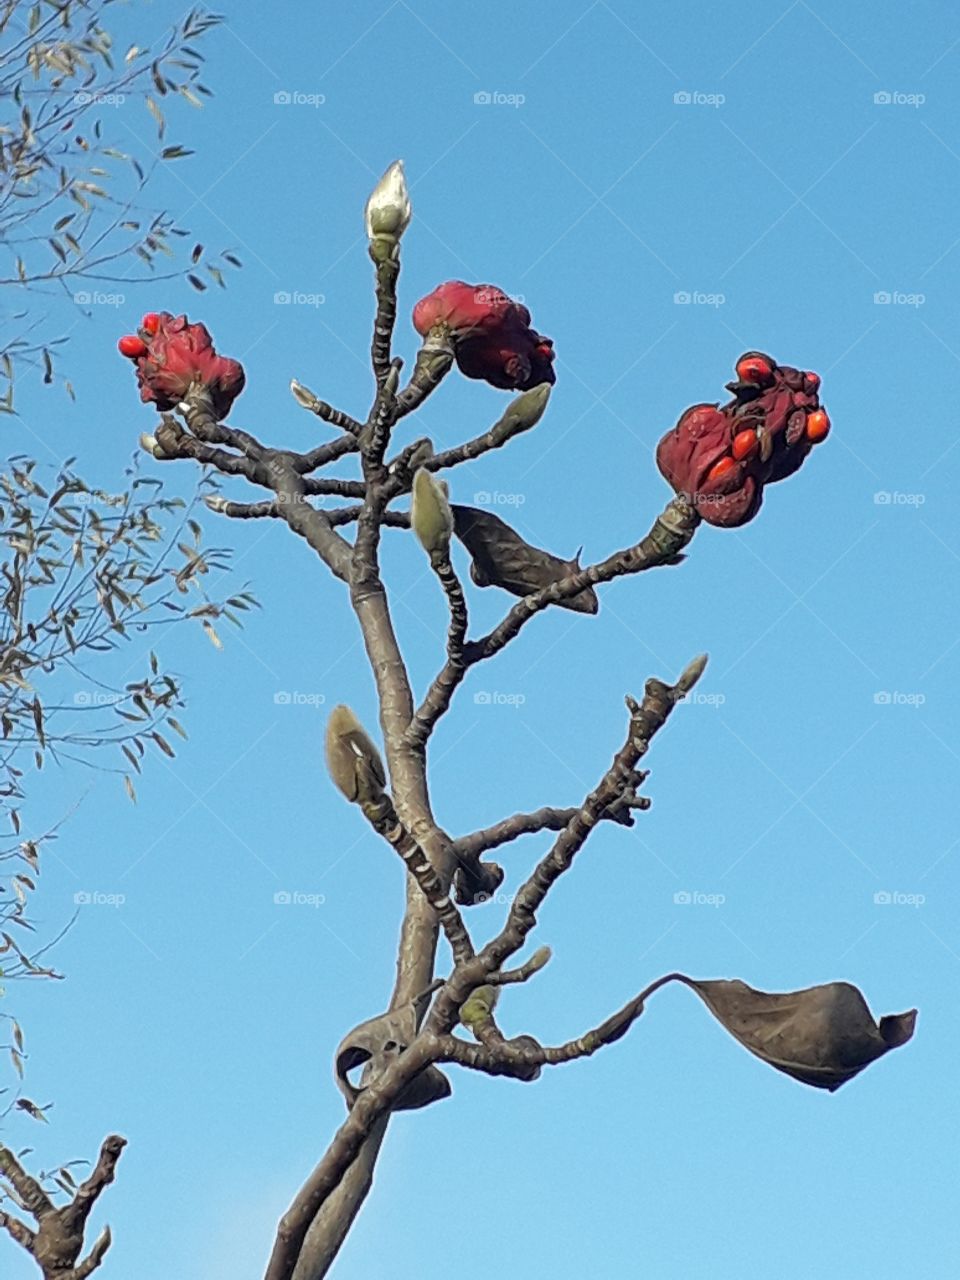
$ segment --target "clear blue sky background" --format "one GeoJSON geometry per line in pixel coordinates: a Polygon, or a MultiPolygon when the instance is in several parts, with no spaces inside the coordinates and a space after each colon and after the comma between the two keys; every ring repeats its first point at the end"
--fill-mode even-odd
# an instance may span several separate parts
{"type": "MultiPolygon", "coordinates": [[[[529,1086],[455,1074],[453,1100],[393,1122],[372,1198],[338,1264],[337,1277],[485,1278],[490,1259],[537,1277],[648,1275],[663,1280],[863,1276],[936,1280],[957,1271],[958,1029],[957,655],[960,318],[960,11],[952,4],[630,4],[565,0],[549,6],[360,0],[351,6],[227,4],[229,26],[207,42],[214,99],[201,115],[183,107],[169,137],[197,150],[156,187],[208,244],[232,245],[247,264],[226,292],[129,288],[125,306],[65,316],[77,406],[25,394],[22,422],[4,425],[10,449],[78,455],[87,474],[110,487],[152,419],[113,345],[147,307],[189,310],[247,367],[249,385],[232,416],[270,441],[305,448],[325,433],[287,394],[291,375],[348,410],[366,412],[372,291],[360,216],[372,182],[396,155],[406,160],[416,215],[405,242],[398,352],[413,359],[412,304],[440,280],[461,277],[521,294],[557,347],[558,385],[538,430],[453,477],[453,496],[512,495],[499,509],[534,543],[595,559],[640,537],[669,495],[651,451],[687,404],[721,398],[736,356],[751,347],[819,372],[835,432],[796,477],[770,491],[761,518],[742,531],[702,530],[686,564],[605,589],[598,618],[553,612],[531,624],[520,643],[473,675],[434,740],[433,787],[439,820],[458,834],[522,808],[577,802],[599,777],[624,733],[623,695],[709,651],[704,701],[679,710],[649,756],[654,806],[630,832],[601,829],[542,914],[535,941],[556,951],[548,970],[501,1002],[503,1027],[551,1042],[579,1033],[669,969],[785,990],[842,977],[860,984],[877,1014],[921,1007],[917,1038],[833,1096],[804,1088],[748,1056],[684,989],[662,991],[625,1041],[529,1086]],[[324,295],[322,305],[274,304],[278,291],[324,295]],[[675,904],[681,892],[724,896],[721,906],[675,904]],[[323,105],[274,104],[282,92],[324,96],[323,105]],[[474,103],[480,92],[524,96],[520,105],[474,103]],[[922,906],[874,903],[882,893],[923,896],[922,906]],[[482,692],[520,695],[520,705],[475,703],[482,692]],[[676,94],[723,95],[721,105],[675,102],[676,94]]],[[[228,525],[209,514],[209,541],[237,547],[237,582],[250,580],[265,607],[219,651],[183,626],[161,641],[161,655],[187,679],[190,737],[173,763],[157,758],[131,807],[116,777],[62,771],[36,792],[35,822],[84,797],[47,865],[38,905],[48,931],[68,920],[77,891],[125,894],[122,908],[87,907],[56,955],[69,981],[12,992],[29,1032],[31,1095],[56,1104],[48,1130],[20,1120],[15,1135],[48,1162],[92,1153],[110,1129],[131,1139],[103,1210],[117,1234],[106,1274],[149,1280],[257,1280],[277,1219],[343,1115],[330,1064],[341,1034],[385,1006],[403,890],[400,867],[333,791],[321,763],[323,708],[274,702],[278,691],[349,703],[374,725],[375,696],[342,591],[277,523],[228,525]],[[322,907],[274,905],[280,890],[324,895],[322,907]]],[[[412,540],[391,534],[385,554],[398,626],[420,689],[440,662],[443,602],[412,540]]],[[[409,429],[446,445],[492,423],[506,396],[453,376],[409,429]]],[[[150,131],[141,102],[104,113],[120,146],[150,131]]],[[[476,627],[491,625],[511,603],[502,593],[471,591],[476,627]]],[[[504,854],[512,888],[547,844],[531,838],[504,854]]],[[[136,36],[178,7],[117,14],[136,36]]],[[[490,904],[469,916],[482,939],[496,928],[505,908],[490,904]]],[[[0,1244],[5,1276],[33,1274],[13,1246],[0,1244]]],[[[185,465],[161,473],[184,492],[194,479],[185,465]]],[[[136,643],[117,669],[141,669],[136,643]]]]}

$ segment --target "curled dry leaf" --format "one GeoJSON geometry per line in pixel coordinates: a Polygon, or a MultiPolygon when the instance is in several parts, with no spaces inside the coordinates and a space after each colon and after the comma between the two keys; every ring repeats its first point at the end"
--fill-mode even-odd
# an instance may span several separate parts
{"type": "MultiPolygon", "coordinates": [[[[478,586],[496,585],[520,597],[529,595],[580,570],[579,557],[565,560],[530,545],[504,521],[491,513],[466,506],[452,504],[455,532],[472,557],[471,576],[478,586]]],[[[574,596],[557,602],[564,608],[595,615],[600,607],[597,595],[592,588],[587,588],[574,596]]]]}
{"type": "MultiPolygon", "coordinates": [[[[348,1107],[352,1107],[363,1090],[376,1080],[408,1047],[417,1034],[417,1013],[412,1003],[362,1023],[347,1035],[338,1048],[335,1060],[335,1072],[338,1086],[346,1099],[348,1107]],[[353,1084],[348,1074],[359,1067],[364,1067],[359,1084],[353,1084]]],[[[450,1083],[437,1067],[431,1065],[414,1078],[400,1095],[392,1110],[408,1110],[419,1109],[449,1096],[451,1092],[450,1083]]]]}
{"type": "Polygon", "coordinates": [[[739,980],[698,981],[682,978],[704,1001],[716,1018],[744,1047],[770,1065],[804,1083],[833,1092],[889,1050],[905,1044],[913,1036],[917,1010],[874,1019],[860,990],[847,982],[833,982],[789,993],[767,993],[756,990],[739,980]]]}

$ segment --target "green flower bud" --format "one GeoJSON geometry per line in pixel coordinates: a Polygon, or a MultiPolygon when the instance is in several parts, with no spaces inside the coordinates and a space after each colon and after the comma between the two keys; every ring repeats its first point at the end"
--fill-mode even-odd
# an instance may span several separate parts
{"type": "Polygon", "coordinates": [[[361,804],[377,799],[382,795],[386,782],[384,767],[378,750],[349,707],[341,704],[335,707],[328,721],[326,735],[326,762],[331,778],[348,801],[361,804]]]}
{"type": "Polygon", "coordinates": [[[484,985],[475,989],[461,1007],[459,1015],[460,1021],[464,1026],[472,1030],[475,1025],[483,1022],[491,1015],[497,1003],[500,993],[500,986],[484,985]]]}
{"type": "Polygon", "coordinates": [[[447,496],[447,485],[421,467],[414,475],[412,490],[411,524],[418,539],[429,555],[447,555],[454,524],[453,516],[447,496]]]}
{"type": "Polygon", "coordinates": [[[371,240],[378,236],[387,236],[398,240],[410,223],[412,210],[404,175],[402,161],[396,161],[386,171],[369,198],[365,210],[365,221],[367,236],[371,240]]]}
{"type": "Polygon", "coordinates": [[[515,398],[508,407],[503,419],[504,423],[509,427],[511,435],[531,428],[537,424],[545,411],[552,389],[550,383],[541,383],[515,398]]]}

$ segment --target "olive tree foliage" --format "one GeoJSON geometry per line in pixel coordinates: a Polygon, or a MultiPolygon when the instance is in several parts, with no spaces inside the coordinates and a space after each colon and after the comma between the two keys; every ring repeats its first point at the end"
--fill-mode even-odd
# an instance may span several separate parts
{"type": "MultiPolygon", "coordinates": [[[[192,153],[167,139],[167,104],[176,99],[198,109],[211,91],[200,80],[203,59],[195,44],[220,22],[218,17],[194,8],[159,41],[117,50],[107,24],[117,0],[0,0],[0,284],[4,291],[0,316],[0,410],[13,411],[15,376],[21,367],[37,369],[47,383],[56,378],[54,358],[64,339],[53,334],[37,298],[45,294],[69,299],[81,308],[88,306],[100,286],[181,276],[176,249],[191,234],[168,211],[147,206],[144,191],[158,168],[192,153]],[[123,124],[135,108],[140,113],[131,128],[123,124]]],[[[222,286],[224,264],[239,265],[232,253],[211,257],[197,244],[189,254],[189,279],[201,291],[210,280],[222,286]]]]}
{"type": "MultiPolygon", "coordinates": [[[[147,207],[147,187],[159,168],[190,153],[166,138],[170,103],[198,109],[211,91],[202,83],[200,43],[220,19],[192,9],[170,31],[145,32],[142,44],[117,49],[109,29],[115,0],[1,0],[0,22],[0,409],[7,461],[0,464],[0,1127],[7,1128],[12,1113],[45,1120],[47,1110],[22,1092],[28,1050],[15,1009],[15,980],[58,978],[51,953],[56,937],[40,937],[31,920],[31,904],[44,864],[44,850],[59,836],[68,812],[42,817],[31,809],[31,778],[38,771],[78,764],[116,772],[118,803],[136,799],[137,778],[152,752],[172,755],[181,724],[182,684],[152,650],[152,637],[189,618],[219,645],[216,620],[251,606],[247,592],[224,600],[210,583],[229,567],[228,550],[204,547],[195,510],[214,482],[202,478],[191,498],[172,497],[134,461],[121,478],[87,475],[74,457],[55,463],[22,452],[15,388],[31,378],[73,396],[62,319],[88,320],[97,290],[187,276],[197,289],[224,284],[223,264],[240,265],[233,255],[209,256],[167,210],[147,207]],[[123,115],[135,112],[136,129],[122,127],[123,115]]],[[[50,1273],[64,1279],[89,1274],[78,1261],[86,1214],[111,1175],[122,1144],[108,1139],[92,1177],[79,1190],[67,1164],[34,1182],[7,1148],[0,1145],[0,1222],[11,1230],[7,1207],[41,1213],[36,1231],[11,1229],[50,1273]]],[[[156,27],[156,16],[144,5],[143,27],[156,27]]]]}

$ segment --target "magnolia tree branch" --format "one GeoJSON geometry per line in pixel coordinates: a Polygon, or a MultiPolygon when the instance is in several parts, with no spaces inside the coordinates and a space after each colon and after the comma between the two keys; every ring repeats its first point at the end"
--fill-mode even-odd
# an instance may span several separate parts
{"type": "MultiPolygon", "coordinates": [[[[558,878],[568,870],[603,812],[623,791],[636,785],[636,765],[676,704],[691,689],[702,672],[705,658],[691,663],[673,687],[650,679],[641,704],[629,698],[630,720],[629,735],[596,789],[587,797],[552,848],[520,890],[501,933],[474,958],[459,963],[439,993],[423,1030],[409,1047],[362,1092],[323,1159],[317,1165],[281,1222],[265,1280],[288,1280],[293,1276],[300,1250],[313,1221],[361,1151],[366,1137],[411,1081],[425,1067],[471,1048],[449,1035],[470,992],[500,970],[504,960],[519,949],[536,922],[536,912],[558,878]]],[[[485,1041],[476,1051],[491,1055],[465,1063],[483,1069],[498,1065],[530,1075],[541,1064],[510,1055],[544,1052],[529,1042],[504,1041],[491,1018],[479,1020],[475,1028],[485,1041]]],[[[526,968],[534,971],[546,961],[542,959],[526,968]]],[[[515,981],[530,976],[522,967],[515,981]]]]}
{"type": "MultiPolygon", "coordinates": [[[[454,842],[454,850],[457,856],[465,859],[476,858],[490,850],[513,842],[522,835],[535,834],[545,830],[560,831],[566,827],[578,811],[576,807],[560,808],[545,806],[533,812],[516,814],[488,827],[458,838],[454,842]]],[[[632,810],[649,808],[649,798],[626,793],[617,803],[608,807],[599,817],[626,826],[633,826],[632,810]]]]}
{"type": "Polygon", "coordinates": [[[599,1049],[620,1039],[644,1011],[646,1001],[655,991],[672,981],[687,982],[683,974],[671,973],[653,982],[618,1011],[598,1026],[578,1037],[558,1046],[540,1046],[528,1036],[497,1045],[488,1043],[475,1046],[453,1035],[438,1036],[439,1055],[435,1061],[452,1063],[491,1075],[506,1075],[523,1080],[531,1078],[531,1072],[544,1065],[562,1065],[591,1055],[599,1049]]]}
{"type": "Polygon", "coordinates": [[[553,885],[568,870],[603,814],[623,795],[634,790],[642,776],[636,765],[646,753],[654,735],[663,726],[677,703],[691,690],[705,669],[705,655],[691,662],[673,686],[652,678],[647,683],[642,702],[627,698],[630,720],[628,737],[596,788],[587,797],[514,897],[502,931],[472,961],[457,967],[438,995],[424,1028],[427,1033],[445,1034],[454,1027],[460,1007],[473,989],[501,969],[504,961],[518,951],[535,925],[539,909],[553,885]]]}
{"type": "Polygon", "coordinates": [[[362,424],[350,416],[316,397],[312,391],[294,379],[290,385],[291,392],[300,405],[330,424],[347,432],[353,436],[358,437],[362,430],[362,424]]]}
{"type": "Polygon", "coordinates": [[[362,811],[376,831],[384,838],[399,855],[438,919],[456,960],[460,962],[474,957],[474,948],[462,917],[450,898],[430,860],[401,824],[389,794],[383,793],[377,799],[362,804],[362,811]]]}
{"type": "MultiPolygon", "coordinates": [[[[537,420],[547,400],[544,387],[522,397],[482,436],[434,456],[421,440],[405,448],[389,466],[384,459],[395,422],[416,397],[429,394],[446,362],[443,349],[426,343],[406,393],[397,391],[399,364],[380,340],[380,357],[387,362],[368,420],[355,432],[341,415],[342,439],[307,455],[266,447],[255,436],[217,422],[208,396],[191,393],[179,407],[186,428],[167,415],[157,433],[157,456],[188,457],[272,491],[272,498],[255,503],[232,503],[218,496],[209,505],[232,518],[282,518],[348,587],[376,683],[392,796],[366,817],[401,856],[410,872],[391,1009],[401,1007],[431,986],[439,928],[443,928],[454,954],[454,971],[440,990],[426,1027],[408,1048],[362,1095],[280,1225],[267,1279],[321,1280],[369,1188],[392,1105],[419,1071],[452,1049],[438,1038],[449,1035],[464,1001],[477,986],[523,981],[532,969],[502,970],[503,961],[521,947],[544,896],[602,818],[628,822],[631,809],[647,803],[635,794],[644,776],[635,766],[679,694],[699,674],[688,672],[673,688],[651,680],[642,704],[631,703],[631,736],[596,791],[578,808],[519,815],[455,843],[439,828],[432,814],[426,777],[426,742],[468,668],[501,650],[536,613],[593,585],[675,560],[696,529],[697,513],[679,499],[669,506],[643,541],[601,562],[567,576],[518,602],[494,631],[474,642],[467,640],[468,618],[464,591],[446,552],[430,557],[450,608],[446,661],[419,711],[415,710],[408,672],[398,644],[379,565],[380,530],[390,526],[409,527],[409,515],[387,510],[393,498],[409,491],[417,464],[433,472],[458,465],[506,443],[537,420]],[[514,901],[504,931],[477,955],[462,919],[448,894],[455,878],[460,903],[483,901],[503,879],[502,869],[479,859],[485,850],[541,828],[560,832],[558,840],[514,901]],[[364,480],[310,479],[310,472],[360,449],[364,480]],[[325,494],[363,498],[359,505],[323,512],[308,499],[325,494]],[[355,522],[358,530],[352,546],[336,529],[355,522]]],[[[503,1039],[491,1011],[471,1023],[481,1049],[526,1079],[536,1073],[536,1041],[503,1039]]]]}
{"type": "MultiPolygon", "coordinates": [[[[621,1038],[641,1014],[651,993],[683,975],[661,977],[604,1022],[565,1044],[544,1047],[528,1035],[506,1039],[493,1015],[501,988],[529,980],[550,958],[546,947],[515,968],[503,968],[523,947],[547,898],[602,821],[629,826],[650,801],[638,793],[648,774],[639,767],[654,737],[701,676],[707,658],[694,659],[673,685],[650,678],[640,701],[628,697],[629,727],[625,740],[594,789],[578,805],[519,813],[453,841],[434,817],[428,783],[428,748],[435,727],[471,668],[496,656],[550,605],[596,613],[596,586],[682,560],[702,518],[717,526],[737,527],[758,512],[764,486],[793,474],[831,425],[818,399],[819,377],[751,351],[738,360],[728,406],[693,405],[657,446],[657,466],[676,494],[642,539],[585,568],[530,545],[501,518],[451,503],[447,484],[434,478],[508,444],[542,417],[554,378],[552,341],[531,329],[529,311],[494,287],[447,281],[416,305],[412,320],[422,339],[409,380],[401,387],[402,361],[393,353],[401,238],[412,213],[400,162],[390,167],[368,201],[364,217],[375,276],[376,307],[370,346],[375,392],[365,421],[334,408],[296,380],[290,386],[297,403],[342,434],[306,453],[266,446],[255,435],[222,422],[245,380],[241,365],[214,352],[206,330],[167,313],[145,317],[140,336],[121,339],[121,351],[137,360],[142,395],[166,411],[174,402],[181,421],[168,414],[144,445],[158,459],[189,458],[267,492],[251,502],[211,497],[208,506],[231,519],[282,519],[347,588],[376,688],[384,754],[348,707],[338,706],[327,721],[327,761],[332,780],[406,864],[406,900],[389,1009],[349,1033],[336,1054],[336,1072],[349,1113],[279,1224],[265,1280],[323,1280],[366,1196],[392,1111],[431,1104],[450,1092],[438,1062],[532,1081],[544,1066],[576,1061],[621,1038]],[[449,616],[442,665],[417,707],[381,570],[380,543],[387,527],[413,530],[445,595],[449,616]],[[464,375],[521,392],[488,431],[438,452],[422,437],[389,454],[397,425],[437,389],[455,363],[464,375]],[[474,942],[458,907],[485,901],[504,879],[503,869],[482,859],[489,851],[545,830],[556,838],[513,896],[502,929],[483,945],[474,942]],[[503,587],[519,598],[491,631],[471,640],[466,593],[449,556],[454,534],[471,554],[474,583],[503,587]],[[360,479],[318,475],[324,466],[359,454],[360,479]],[[454,957],[447,977],[434,978],[441,929],[454,957]],[[391,503],[410,495],[410,511],[391,511],[391,503]],[[347,504],[323,510],[317,499],[343,499],[347,504]],[[475,1044],[453,1033],[458,1024],[471,1030],[475,1044]],[[356,1086],[347,1073],[365,1063],[356,1086]]],[[[821,997],[811,1024],[817,1058],[824,1007],[852,1011],[857,1052],[864,1064],[911,1035],[913,1013],[873,1022],[866,1005],[857,1010],[845,984],[821,997]]],[[[769,1061],[808,1082],[833,1088],[850,1076],[849,1044],[841,1035],[841,1064],[769,1061]]],[[[35,1186],[18,1174],[20,1202],[38,1217],[37,1243],[52,1212],[35,1186]]],[[[0,1225],[37,1254],[32,1228],[5,1214],[0,1225]]],[[[734,999],[781,1000],[733,981],[734,999]]],[[[100,1241],[81,1268],[99,1265],[100,1241]]]]}
{"type": "Polygon", "coordinates": [[[408,740],[420,747],[427,741],[437,721],[449,708],[453,695],[470,667],[495,655],[517,636],[527,622],[550,605],[575,596],[585,589],[624,575],[632,575],[648,569],[676,562],[695,532],[701,518],[690,504],[679,497],[671,501],[655,522],[649,533],[640,542],[597,563],[565,577],[519,601],[494,630],[479,640],[466,645],[461,665],[447,662],[432,684],[408,731],[408,740]]]}

